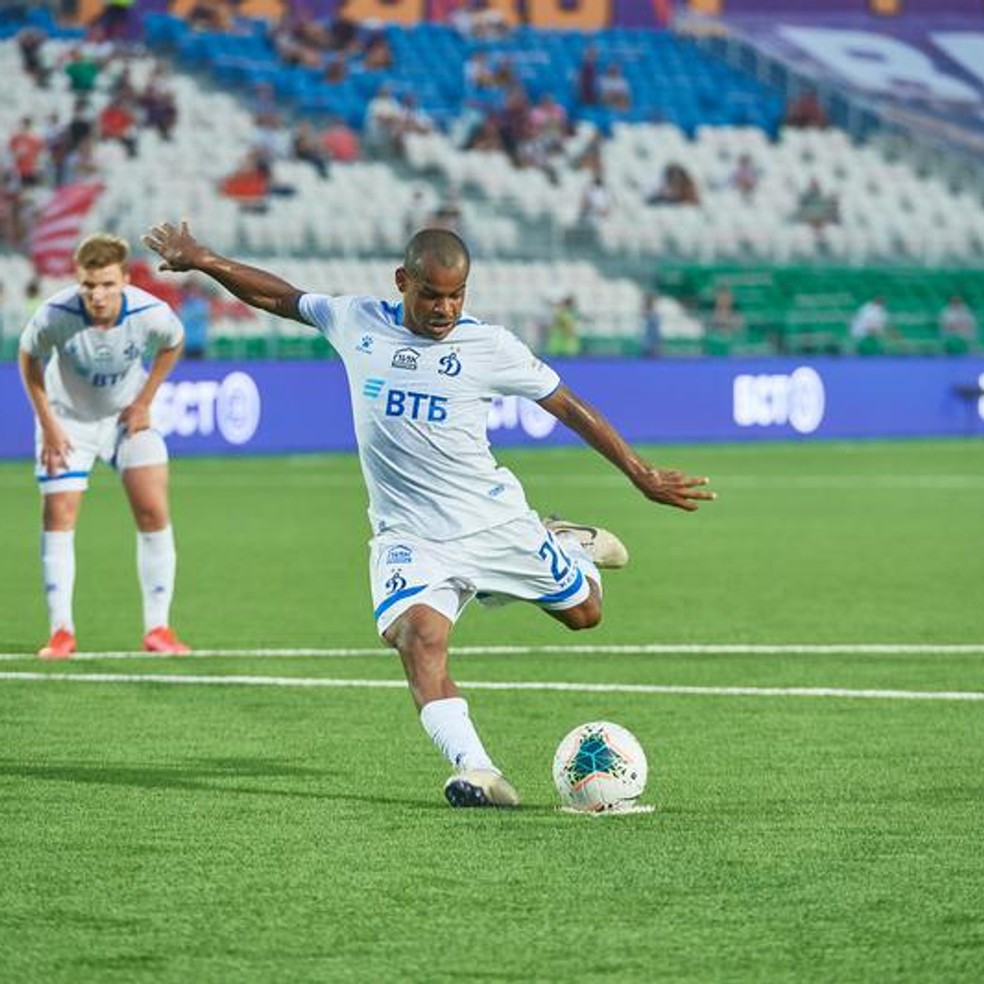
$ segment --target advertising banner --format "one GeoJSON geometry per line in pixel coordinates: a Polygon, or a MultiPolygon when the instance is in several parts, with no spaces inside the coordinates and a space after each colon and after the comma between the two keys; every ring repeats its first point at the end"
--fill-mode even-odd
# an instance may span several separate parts
{"type": "MultiPolygon", "coordinates": [[[[984,435],[984,357],[942,359],[743,359],[658,362],[587,359],[554,364],[569,387],[605,413],[629,441],[637,443],[984,435]]],[[[292,453],[355,450],[349,391],[340,362],[283,363],[183,363],[162,387],[153,408],[153,419],[175,456],[292,453]]],[[[495,446],[576,444],[580,439],[535,404],[509,397],[492,402],[489,419],[490,439],[495,446]]],[[[33,453],[33,420],[14,364],[0,364],[0,458],[29,458],[33,453]]]]}

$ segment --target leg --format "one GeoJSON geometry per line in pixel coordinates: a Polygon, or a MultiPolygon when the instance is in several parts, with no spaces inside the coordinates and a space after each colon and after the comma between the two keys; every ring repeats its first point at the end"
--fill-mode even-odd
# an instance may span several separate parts
{"type": "Polygon", "coordinates": [[[169,627],[169,614],[176,574],[176,554],[173,531],[170,525],[167,493],[168,471],[166,463],[125,468],[122,479],[137,526],[137,564],[143,602],[144,648],[154,652],[180,654],[188,652],[188,647],[179,641],[169,627]]]}
{"type": "Polygon", "coordinates": [[[544,609],[549,614],[574,631],[593,628],[601,622],[602,614],[602,595],[599,584],[590,577],[586,577],[589,587],[589,596],[579,604],[567,609],[544,609]]]}
{"type": "Polygon", "coordinates": [[[445,785],[445,794],[453,806],[516,806],[519,801],[517,794],[495,766],[482,744],[468,713],[468,706],[448,672],[448,646],[452,621],[430,606],[417,604],[406,610],[383,633],[384,640],[399,652],[415,704],[419,710],[422,727],[457,771],[445,785]]]}
{"type": "Polygon", "coordinates": [[[49,618],[50,636],[49,643],[38,652],[43,658],[54,659],[67,658],[77,648],[74,635],[73,602],[75,571],[74,533],[83,493],[80,489],[48,493],[43,497],[42,538],[42,572],[49,618]]]}

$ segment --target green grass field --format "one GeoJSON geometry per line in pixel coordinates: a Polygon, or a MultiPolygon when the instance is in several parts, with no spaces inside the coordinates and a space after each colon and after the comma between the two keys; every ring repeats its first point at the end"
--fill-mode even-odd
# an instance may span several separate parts
{"type": "Polygon", "coordinates": [[[363,490],[353,457],[174,461],[171,492],[181,560],[173,623],[194,646],[224,654],[170,659],[130,655],[141,635],[132,525],[115,479],[103,469],[86,500],[78,534],[77,631],[86,657],[55,666],[30,655],[47,636],[38,562],[38,500],[27,463],[0,464],[0,980],[5,982],[584,981],[979,981],[984,964],[984,445],[955,441],[654,449],[655,460],[711,475],[721,499],[692,516],[649,505],[600,459],[581,450],[501,454],[519,474],[536,509],[612,526],[630,545],[632,564],[606,578],[606,620],[595,632],[572,634],[530,606],[468,611],[456,630],[453,664],[487,744],[525,798],[519,812],[451,811],[439,793],[447,770],[418,725],[395,657],[377,645],[370,611],[363,490]],[[632,728],[649,753],[651,815],[600,818],[561,815],[549,776],[553,749],[571,726],[600,717],[632,728]]]}

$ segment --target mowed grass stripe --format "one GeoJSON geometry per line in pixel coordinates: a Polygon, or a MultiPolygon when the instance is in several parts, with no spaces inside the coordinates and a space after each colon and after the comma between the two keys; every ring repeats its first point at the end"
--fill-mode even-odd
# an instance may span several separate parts
{"type": "MultiPolygon", "coordinates": [[[[493,655],[569,654],[574,655],[610,654],[635,655],[819,655],[984,655],[984,643],[926,644],[884,643],[790,644],[653,644],[514,645],[464,646],[451,648],[452,655],[474,656],[493,655]]],[[[378,647],[211,649],[196,649],[186,658],[329,658],[393,656],[392,649],[378,647]]],[[[86,652],[73,654],[71,662],[86,661],[146,659],[159,660],[166,657],[135,650],[130,651],[86,652]]],[[[16,661],[35,658],[29,653],[0,653],[0,661],[16,661]]]]}
{"type": "MultiPolygon", "coordinates": [[[[782,688],[629,684],[509,681],[461,681],[461,687],[471,690],[572,692],[741,697],[803,697],[882,700],[962,701],[967,702],[984,701],[984,691],[923,691],[802,687],[782,688]]],[[[116,674],[94,673],[79,674],[51,672],[0,672],[0,680],[35,682],[66,682],[144,684],[244,686],[308,688],[404,689],[407,683],[401,680],[338,679],[235,675],[221,676],[162,674],[116,674]]]]}

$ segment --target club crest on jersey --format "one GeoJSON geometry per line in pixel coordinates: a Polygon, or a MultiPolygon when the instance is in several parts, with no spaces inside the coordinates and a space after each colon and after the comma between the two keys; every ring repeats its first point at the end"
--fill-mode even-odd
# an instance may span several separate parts
{"type": "Polygon", "coordinates": [[[462,366],[455,349],[450,352],[439,360],[439,365],[438,374],[442,374],[451,377],[457,376],[461,371],[462,366]]]}
{"type": "Polygon", "coordinates": [[[404,565],[412,562],[412,549],[404,545],[395,545],[388,550],[385,559],[386,565],[404,565]]]}
{"type": "Polygon", "coordinates": [[[413,349],[408,347],[399,349],[394,353],[391,365],[395,368],[406,370],[416,371],[418,367],[419,353],[413,349]]]}
{"type": "Polygon", "coordinates": [[[123,351],[123,355],[127,360],[132,361],[139,358],[141,354],[141,350],[132,340],[123,351]]]}
{"type": "Polygon", "coordinates": [[[360,339],[356,347],[357,351],[365,353],[371,353],[374,345],[374,336],[365,333],[360,339]]]}
{"type": "Polygon", "coordinates": [[[406,588],[407,582],[400,570],[396,570],[385,583],[385,589],[388,594],[393,594],[406,588]]]}

